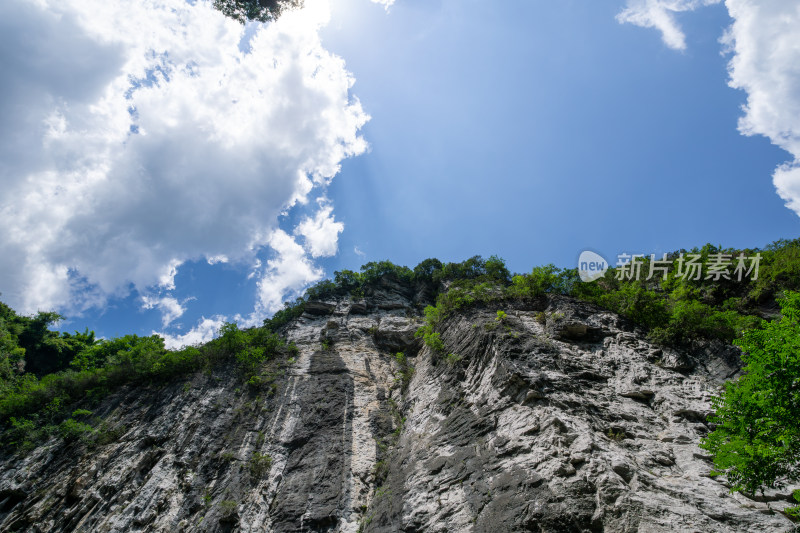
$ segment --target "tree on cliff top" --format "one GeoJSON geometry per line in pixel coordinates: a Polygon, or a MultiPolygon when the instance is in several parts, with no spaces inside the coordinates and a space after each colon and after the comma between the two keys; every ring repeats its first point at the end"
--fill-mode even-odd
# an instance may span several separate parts
{"type": "Polygon", "coordinates": [[[298,7],[302,6],[302,0],[214,0],[213,7],[221,12],[226,16],[238,21],[244,24],[249,20],[261,22],[268,22],[276,19],[287,9],[298,7]]]}

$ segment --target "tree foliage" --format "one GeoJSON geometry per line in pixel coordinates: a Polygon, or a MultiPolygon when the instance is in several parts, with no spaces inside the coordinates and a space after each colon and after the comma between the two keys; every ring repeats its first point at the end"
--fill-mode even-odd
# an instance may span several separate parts
{"type": "Polygon", "coordinates": [[[31,317],[19,315],[7,305],[0,301],[0,375],[2,379],[0,391],[7,387],[24,373],[30,373],[39,377],[66,369],[77,354],[96,343],[94,333],[87,330],[82,333],[76,331],[74,334],[57,332],[49,329],[64,317],[54,312],[40,312],[31,317]]]}
{"type": "Polygon", "coordinates": [[[249,21],[268,22],[276,19],[286,10],[298,7],[302,5],[302,0],[214,0],[213,7],[228,17],[238,21],[243,24],[249,21]]]}
{"type": "Polygon", "coordinates": [[[107,434],[91,426],[92,420],[79,416],[92,412],[76,406],[90,404],[126,384],[164,382],[226,361],[235,361],[250,385],[259,386],[262,382],[262,364],[282,352],[294,353],[296,348],[288,346],[274,333],[265,328],[239,329],[236,324],[224,324],[219,337],[200,347],[188,347],[178,350],[166,350],[162,337],[129,335],[112,339],[96,340],[94,332],[59,333],[46,328],[58,315],[51,313],[40,313],[33,317],[20,316],[0,302],[0,443],[9,444],[19,449],[28,449],[38,442],[56,434],[65,439],[97,442],[107,434]],[[38,368],[48,365],[59,369],[41,376],[27,371],[27,360],[39,361],[38,368]],[[64,359],[72,354],[71,360],[64,359]]]}
{"type": "Polygon", "coordinates": [[[753,493],[759,490],[783,486],[787,482],[800,481],[800,293],[789,291],[781,300],[782,318],[747,332],[734,342],[743,349],[744,374],[736,380],[727,382],[721,394],[713,399],[715,414],[710,420],[717,426],[700,445],[713,454],[717,474],[725,474],[732,486],[732,490],[753,493]]]}

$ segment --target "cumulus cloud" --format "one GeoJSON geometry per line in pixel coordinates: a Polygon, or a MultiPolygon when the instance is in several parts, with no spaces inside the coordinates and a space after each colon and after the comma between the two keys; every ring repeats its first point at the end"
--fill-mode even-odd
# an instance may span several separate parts
{"type": "MultiPolygon", "coordinates": [[[[305,9],[290,12],[273,24],[244,28],[211,8],[209,2],[190,3],[183,0],[147,0],[121,3],[96,0],[10,0],[0,3],[0,39],[2,43],[0,93],[0,178],[4,185],[0,193],[0,288],[7,303],[27,313],[40,308],[64,308],[77,297],[83,297],[82,307],[101,303],[104,296],[126,294],[130,287],[173,289],[176,271],[186,260],[253,261],[258,250],[282,239],[275,237],[278,216],[332,179],[344,158],[362,153],[367,146],[358,131],[368,118],[350,91],[353,81],[341,59],[322,48],[318,32],[329,18],[327,0],[307,0],[305,9]]],[[[310,252],[323,255],[336,245],[313,240],[339,236],[330,213],[316,226],[317,217],[306,227],[310,252]]],[[[278,276],[263,281],[278,291],[278,276]]],[[[317,276],[309,266],[302,279],[317,276]]]]}
{"type": "Polygon", "coordinates": [[[323,278],[323,271],[312,263],[302,246],[297,243],[290,235],[280,229],[273,232],[268,245],[278,253],[274,259],[268,261],[261,278],[258,283],[258,299],[256,315],[264,314],[277,311],[281,308],[286,294],[297,293],[310,284],[323,278]]]}
{"type": "Polygon", "coordinates": [[[790,153],[793,159],[777,168],[773,176],[773,182],[779,195],[785,200],[788,207],[800,215],[800,4],[791,1],[755,2],[742,0],[727,0],[726,5],[734,22],[722,38],[727,50],[733,54],[729,64],[730,86],[746,91],[747,101],[743,108],[744,114],[739,121],[739,130],[745,135],[765,135],[774,144],[790,153]]]}
{"type": "Polygon", "coordinates": [[[626,7],[616,17],[620,23],[629,23],[646,28],[654,28],[661,32],[663,42],[669,47],[678,50],[686,50],[685,35],[675,18],[676,13],[692,11],[702,6],[716,4],[722,0],[628,0],[626,7]]]}
{"type": "Polygon", "coordinates": [[[199,345],[207,342],[213,339],[226,320],[225,317],[217,316],[210,318],[202,317],[197,326],[193,328],[188,332],[182,335],[172,335],[161,332],[152,332],[161,336],[165,341],[165,346],[169,349],[178,349],[187,346],[199,345]]]}
{"type": "Polygon", "coordinates": [[[327,257],[335,255],[338,249],[338,235],[344,230],[344,224],[335,221],[333,214],[333,207],[330,205],[322,205],[314,218],[307,217],[296,227],[294,234],[303,236],[305,240],[305,247],[314,258],[321,257],[327,257]]]}
{"type": "Polygon", "coordinates": [[[142,296],[142,309],[157,309],[161,311],[162,315],[162,327],[167,327],[175,320],[180,317],[185,313],[186,309],[176,298],[169,296],[160,297],[142,296]]]}
{"type": "MultiPolygon", "coordinates": [[[[773,175],[774,186],[788,207],[800,215],[800,67],[800,3],[789,1],[754,2],[750,0],[726,0],[725,5],[733,22],[721,39],[725,52],[732,54],[728,67],[730,87],[746,91],[747,99],[737,128],[744,135],[762,135],[791,154],[791,159],[777,168],[773,175]]],[[[682,50],[686,48],[685,37],[674,17],[675,13],[693,10],[701,6],[718,3],[722,0],[629,0],[626,7],[617,17],[618,21],[659,29],[665,43],[672,48],[682,50]]]]}
{"type": "Polygon", "coordinates": [[[207,257],[207,262],[209,265],[213,265],[221,263],[228,263],[229,261],[227,257],[223,255],[218,255],[220,256],[215,256],[207,257]]]}

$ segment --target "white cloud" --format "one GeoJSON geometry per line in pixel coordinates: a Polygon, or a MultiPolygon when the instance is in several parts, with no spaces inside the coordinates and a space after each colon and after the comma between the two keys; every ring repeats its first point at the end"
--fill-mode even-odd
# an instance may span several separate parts
{"type": "MultiPolygon", "coordinates": [[[[725,52],[733,54],[728,66],[730,87],[745,91],[748,97],[737,128],[744,135],[764,135],[773,143],[791,154],[791,159],[777,168],[773,175],[773,185],[788,207],[800,215],[800,66],[800,4],[790,0],[763,2],[748,0],[726,0],[725,4],[733,21],[721,40],[725,52]]],[[[627,6],[617,17],[619,21],[659,29],[666,45],[679,50],[685,49],[685,36],[673,17],[674,13],[693,10],[701,6],[718,3],[722,0],[629,0],[627,6]]]]}
{"type": "Polygon", "coordinates": [[[212,340],[226,320],[223,316],[216,316],[212,318],[202,318],[196,327],[195,327],[188,332],[182,335],[173,335],[157,332],[153,332],[154,335],[160,335],[165,341],[165,346],[169,349],[178,349],[187,346],[199,345],[212,340]]]}
{"type": "MultiPolygon", "coordinates": [[[[96,0],[8,0],[0,4],[0,72],[0,181],[0,291],[7,303],[24,312],[67,306],[76,296],[76,282],[94,287],[77,306],[97,305],[105,295],[124,295],[132,285],[141,291],[154,286],[172,290],[179,266],[190,259],[253,261],[257,250],[273,241],[279,214],[307,197],[315,186],[324,187],[338,171],[341,160],[366,150],[358,131],[368,118],[349,91],[353,83],[342,59],[323,49],[318,33],[329,17],[327,0],[307,0],[305,9],[290,12],[276,22],[249,31],[210,8],[209,2],[188,3],[184,0],[147,0],[121,3],[96,0]]],[[[310,249],[323,253],[330,248],[318,243],[310,249]]],[[[273,278],[265,282],[278,290],[273,278]]]]}
{"type": "Polygon", "coordinates": [[[142,296],[142,308],[147,309],[152,309],[156,308],[160,310],[162,314],[162,327],[167,327],[175,320],[183,315],[186,309],[176,298],[169,296],[165,296],[160,298],[147,296],[142,296]]]}
{"type": "Polygon", "coordinates": [[[209,265],[213,265],[221,263],[227,263],[230,261],[229,260],[226,256],[222,255],[217,255],[219,256],[215,256],[207,257],[207,262],[209,265]]]}
{"type": "Polygon", "coordinates": [[[167,264],[160,267],[157,274],[158,280],[157,284],[160,288],[168,290],[175,290],[175,282],[174,280],[181,262],[180,260],[172,259],[167,264]]]}
{"type": "Polygon", "coordinates": [[[256,257],[251,267],[251,269],[247,276],[247,280],[253,279],[259,272],[262,265],[261,259],[257,258],[256,257]]]}
{"type": "Polygon", "coordinates": [[[716,4],[722,0],[628,0],[625,8],[616,17],[620,23],[629,23],[646,28],[654,28],[661,32],[663,41],[668,47],[678,50],[686,49],[685,35],[675,19],[675,13],[692,11],[702,6],[716,4]]]}
{"type": "Polygon", "coordinates": [[[786,206],[799,215],[800,215],[800,161],[796,157],[794,161],[778,167],[773,175],[773,182],[780,197],[786,201],[786,206]]]}
{"type": "Polygon", "coordinates": [[[268,261],[262,277],[258,283],[258,290],[259,300],[257,304],[256,315],[274,312],[282,308],[283,302],[287,292],[298,294],[304,287],[323,278],[322,270],[314,266],[307,256],[302,246],[296,243],[292,237],[282,230],[276,230],[271,236],[269,242],[270,247],[277,251],[277,258],[268,261]]]}
{"type": "Polygon", "coordinates": [[[333,207],[329,205],[322,205],[314,218],[307,217],[295,228],[294,234],[303,236],[305,240],[305,247],[311,254],[313,258],[322,257],[327,257],[335,255],[338,249],[338,235],[345,229],[343,224],[334,220],[333,211],[333,207]]]}
{"type": "Polygon", "coordinates": [[[773,176],[773,182],[779,195],[786,201],[786,205],[800,216],[800,4],[793,1],[754,2],[742,0],[727,0],[726,5],[734,21],[722,40],[728,51],[734,53],[729,64],[730,86],[746,91],[748,100],[743,108],[744,114],[739,121],[739,131],[745,135],[765,135],[774,144],[789,152],[793,160],[777,168],[773,176]]]}
{"type": "Polygon", "coordinates": [[[354,253],[359,256],[361,257],[365,257],[366,255],[358,246],[354,246],[354,253]]]}
{"type": "Polygon", "coordinates": [[[374,3],[376,3],[384,6],[384,7],[387,11],[391,5],[393,5],[395,0],[370,0],[374,3]]]}

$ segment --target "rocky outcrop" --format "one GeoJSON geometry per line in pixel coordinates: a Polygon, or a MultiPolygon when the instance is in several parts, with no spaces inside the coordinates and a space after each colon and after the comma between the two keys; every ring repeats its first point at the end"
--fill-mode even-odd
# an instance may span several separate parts
{"type": "Polygon", "coordinates": [[[698,531],[792,531],[793,524],[776,510],[788,505],[788,493],[772,493],[760,503],[729,492],[721,479],[709,477],[710,460],[696,445],[709,430],[710,398],[720,381],[738,372],[738,353],[724,345],[703,345],[685,352],[657,348],[618,316],[559,296],[532,302],[471,309],[446,319],[440,328],[448,352],[435,355],[415,339],[425,295],[388,280],[365,299],[316,302],[282,332],[300,348],[298,358],[270,362],[271,378],[256,389],[245,384],[235,368],[221,366],[164,386],[128,387],[91,408],[109,429],[108,442],[88,450],[82,443],[53,440],[22,457],[5,456],[0,475],[0,529],[6,531],[220,531],[329,532],[698,531]],[[400,350],[408,356],[404,366],[393,355],[400,350]],[[497,309],[507,313],[498,321],[497,309]]]}

